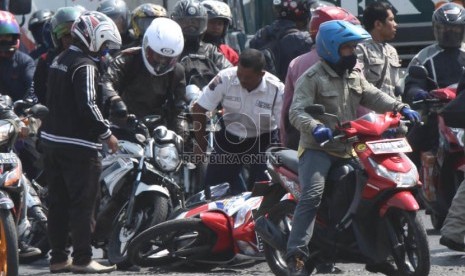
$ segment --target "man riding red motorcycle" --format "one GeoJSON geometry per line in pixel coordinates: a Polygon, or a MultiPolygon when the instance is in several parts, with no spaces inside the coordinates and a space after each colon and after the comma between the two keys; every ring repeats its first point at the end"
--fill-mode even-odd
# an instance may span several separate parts
{"type": "MultiPolygon", "coordinates": [[[[326,178],[331,167],[349,161],[352,154],[352,148],[350,144],[346,144],[333,140],[333,132],[332,128],[335,124],[334,117],[349,121],[356,118],[356,109],[360,104],[379,112],[384,112],[392,110],[399,112],[411,121],[419,121],[419,115],[404,104],[391,98],[366,81],[359,70],[353,70],[356,62],[355,47],[359,41],[370,38],[369,34],[359,26],[343,21],[330,21],[322,24],[316,39],[317,51],[322,60],[305,73],[305,77],[299,80],[290,110],[290,121],[302,133],[299,145],[299,181],[302,186],[300,199],[297,204],[287,246],[286,261],[291,275],[308,275],[305,265],[312,261],[313,246],[308,246],[312,236],[317,210],[320,205],[325,185],[326,178]],[[305,108],[313,104],[322,104],[329,113],[335,114],[335,116],[312,116],[305,112],[305,108]],[[323,147],[320,143],[331,140],[323,147]]],[[[372,259],[374,264],[383,265],[383,259],[372,259]]],[[[385,166],[377,168],[385,173],[385,166]]],[[[406,210],[415,210],[412,206],[406,210]]],[[[429,257],[424,261],[429,263],[429,257]]],[[[376,163],[382,160],[372,161],[376,163]]],[[[401,158],[396,161],[401,162],[401,158]]]]}

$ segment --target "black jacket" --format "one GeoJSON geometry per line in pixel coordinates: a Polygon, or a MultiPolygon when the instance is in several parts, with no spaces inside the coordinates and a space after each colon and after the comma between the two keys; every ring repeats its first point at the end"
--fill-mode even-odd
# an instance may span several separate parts
{"type": "Polygon", "coordinates": [[[96,62],[74,45],[56,57],[50,66],[47,85],[47,99],[46,104],[49,109],[49,113],[44,122],[42,129],[41,136],[46,144],[57,146],[77,146],[95,150],[101,149],[102,145],[98,139],[107,139],[111,134],[108,123],[104,120],[97,104],[97,92],[96,88],[99,80],[99,72],[96,62]]]}
{"type": "MultiPolygon", "coordinates": [[[[158,115],[167,116],[166,120],[176,118],[179,112],[173,107],[181,105],[185,99],[185,90],[186,84],[184,74],[184,68],[178,63],[172,71],[160,76],[153,76],[146,68],[142,56],[142,51],[140,47],[125,49],[111,62],[106,72],[102,77],[102,84],[103,98],[105,105],[109,105],[108,101],[114,96],[119,95],[127,106],[129,114],[134,114],[139,118],[149,115],[158,115]]],[[[171,124],[175,122],[168,122],[171,124]]]]}

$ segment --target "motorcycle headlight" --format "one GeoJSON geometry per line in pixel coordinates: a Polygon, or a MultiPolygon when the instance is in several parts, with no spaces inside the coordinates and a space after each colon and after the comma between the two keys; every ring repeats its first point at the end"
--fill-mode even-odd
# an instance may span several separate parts
{"type": "Polygon", "coordinates": [[[12,132],[11,129],[12,127],[10,123],[5,123],[7,124],[0,125],[0,144],[3,144],[7,142],[11,136],[12,132]]]}
{"type": "Polygon", "coordinates": [[[171,144],[166,146],[161,147],[157,146],[154,149],[154,157],[155,161],[161,170],[165,171],[169,171],[167,172],[173,171],[179,166],[180,162],[180,160],[177,149],[174,145],[171,144]]]}
{"type": "Polygon", "coordinates": [[[419,175],[416,167],[413,162],[409,160],[411,164],[411,168],[408,172],[402,173],[404,172],[397,172],[391,171],[382,165],[377,163],[373,159],[369,158],[368,159],[371,165],[375,169],[375,173],[379,176],[390,180],[396,183],[398,187],[406,188],[415,186],[418,182],[419,175]]]}

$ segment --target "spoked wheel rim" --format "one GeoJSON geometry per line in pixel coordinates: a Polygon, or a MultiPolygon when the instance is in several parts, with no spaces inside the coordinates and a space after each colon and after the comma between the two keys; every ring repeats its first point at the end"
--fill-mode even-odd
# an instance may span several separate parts
{"type": "Polygon", "coordinates": [[[399,272],[403,275],[428,275],[430,266],[429,249],[425,230],[414,212],[400,211],[392,215],[398,218],[396,219],[392,219],[389,225],[392,245],[393,244],[392,256],[399,272]]]}
{"type": "Polygon", "coordinates": [[[118,222],[119,233],[118,234],[118,240],[120,244],[120,253],[121,255],[125,255],[127,253],[127,249],[130,242],[139,230],[142,222],[143,216],[144,215],[140,212],[135,213],[133,218],[133,222],[129,228],[124,225],[126,221],[126,212],[124,212],[121,217],[121,218],[118,222]]]}
{"type": "Polygon", "coordinates": [[[6,276],[7,271],[8,267],[7,254],[7,243],[5,231],[5,226],[2,220],[0,220],[0,276],[6,276]]]}

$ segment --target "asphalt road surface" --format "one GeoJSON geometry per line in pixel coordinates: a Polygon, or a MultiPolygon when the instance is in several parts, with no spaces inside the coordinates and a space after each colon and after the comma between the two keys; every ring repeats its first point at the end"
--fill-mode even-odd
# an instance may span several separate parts
{"type": "MultiPolygon", "coordinates": [[[[439,245],[439,233],[433,229],[428,216],[424,216],[422,211],[422,218],[427,230],[431,254],[431,275],[439,276],[440,275],[454,276],[465,275],[465,253],[456,252],[439,245]]],[[[199,270],[195,271],[191,268],[187,270],[186,269],[165,267],[159,268],[144,268],[137,271],[114,271],[108,275],[166,275],[187,276],[214,275],[229,276],[241,274],[257,276],[272,275],[265,261],[245,266],[225,266],[214,269],[210,271],[203,271],[199,270]]],[[[19,275],[33,275],[37,276],[42,275],[50,275],[48,268],[48,261],[44,259],[28,265],[21,265],[19,275]]],[[[364,266],[359,264],[337,264],[337,267],[341,269],[343,273],[337,275],[355,275],[359,276],[368,275],[383,275],[381,274],[376,274],[365,271],[364,266]]],[[[94,256],[100,262],[105,263],[105,260],[99,259],[102,255],[100,250],[94,250],[94,256]]],[[[73,275],[70,273],[62,273],[58,274],[52,274],[57,276],[66,275],[73,275]]],[[[89,275],[103,275],[101,274],[86,274],[89,275]]],[[[318,274],[321,275],[332,275],[330,274],[318,274]]]]}

